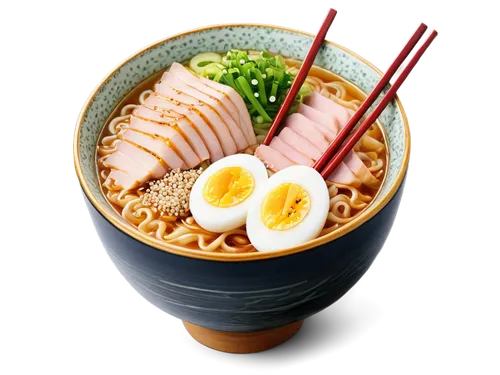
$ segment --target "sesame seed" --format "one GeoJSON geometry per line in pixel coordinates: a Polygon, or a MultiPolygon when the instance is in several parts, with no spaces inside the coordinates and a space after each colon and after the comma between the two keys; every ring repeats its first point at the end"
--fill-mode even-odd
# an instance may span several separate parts
{"type": "Polygon", "coordinates": [[[142,203],[146,206],[151,207],[155,212],[159,212],[163,215],[178,216],[184,217],[189,215],[189,198],[190,192],[196,180],[202,172],[203,168],[182,171],[179,169],[169,171],[163,178],[149,182],[149,186],[142,198],[142,203]]]}
{"type": "Polygon", "coordinates": [[[252,79],[251,83],[253,84],[251,85],[257,85],[258,84],[258,80],[256,79],[252,79]]]}
{"type": "Polygon", "coordinates": [[[276,101],[276,97],[274,96],[270,96],[269,99],[270,102],[273,103],[276,101]]]}
{"type": "Polygon", "coordinates": [[[254,96],[258,98],[259,97],[259,93],[257,91],[256,93],[255,91],[254,96]]]}

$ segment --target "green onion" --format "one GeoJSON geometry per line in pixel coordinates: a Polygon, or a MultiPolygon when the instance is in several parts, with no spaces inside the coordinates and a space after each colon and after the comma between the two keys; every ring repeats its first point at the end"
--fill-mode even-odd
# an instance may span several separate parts
{"type": "Polygon", "coordinates": [[[254,127],[261,129],[269,129],[271,127],[272,123],[254,123],[254,127]]]}
{"type": "Polygon", "coordinates": [[[259,114],[263,117],[265,121],[272,122],[272,120],[268,115],[257,99],[256,99],[252,90],[247,80],[242,76],[241,76],[236,79],[236,80],[239,84],[247,100],[252,104],[259,114]]]}
{"type": "Polygon", "coordinates": [[[220,81],[224,73],[222,72],[224,71],[222,71],[218,72],[214,77],[213,80],[217,82],[221,82],[220,81]]]}
{"type": "Polygon", "coordinates": [[[204,77],[214,77],[218,74],[223,72],[222,71],[225,67],[224,65],[217,63],[209,63],[208,65],[204,66],[203,70],[199,74],[204,77]]]}
{"type": "Polygon", "coordinates": [[[265,73],[266,71],[267,65],[265,60],[263,59],[258,59],[257,62],[258,69],[259,69],[261,73],[265,73]]]}
{"type": "Polygon", "coordinates": [[[268,60],[273,58],[273,54],[272,56],[268,51],[265,50],[261,52],[261,56],[265,59],[268,60]]]}
{"type": "Polygon", "coordinates": [[[281,89],[283,86],[282,84],[284,76],[284,71],[280,70],[275,70],[274,73],[274,81],[281,89]]]}
{"type": "Polygon", "coordinates": [[[254,68],[254,64],[248,63],[246,63],[240,67],[240,72],[241,70],[242,74],[247,80],[249,83],[252,80],[250,71],[254,68]]]}
{"type": "Polygon", "coordinates": [[[275,82],[273,82],[272,85],[270,98],[270,102],[272,103],[276,102],[277,98],[278,84],[275,82]]]}
{"type": "Polygon", "coordinates": [[[189,67],[196,73],[199,74],[203,71],[205,66],[212,63],[222,63],[222,56],[216,53],[208,52],[206,53],[202,53],[195,56],[191,59],[189,63],[189,67]]]}
{"type": "MultiPolygon", "coordinates": [[[[192,58],[190,62],[191,69],[197,73],[210,79],[229,86],[236,90],[244,100],[250,114],[254,127],[255,134],[265,135],[278,111],[290,87],[294,77],[287,69],[284,58],[280,55],[273,55],[266,51],[258,53],[251,51],[251,56],[245,51],[232,49],[223,56],[211,53],[202,53],[192,58]]],[[[312,89],[310,85],[304,84],[298,94],[292,108],[296,108],[303,98],[311,93],[312,89]]]]}
{"type": "Polygon", "coordinates": [[[284,60],[282,56],[280,55],[276,55],[275,58],[276,63],[276,67],[281,69],[286,70],[286,65],[284,60]]]}
{"type": "Polygon", "coordinates": [[[253,75],[257,81],[257,84],[259,96],[260,101],[263,106],[267,105],[267,97],[264,80],[263,79],[261,74],[259,70],[255,68],[253,68],[249,71],[254,74],[253,75]]]}
{"type": "Polygon", "coordinates": [[[240,94],[240,96],[244,97],[244,94],[238,86],[237,86],[232,74],[226,73],[228,74],[223,74],[221,78],[221,83],[225,84],[232,87],[234,89],[240,94]]]}
{"type": "Polygon", "coordinates": [[[314,90],[314,89],[310,84],[306,83],[304,83],[301,87],[297,95],[297,100],[300,102],[302,102],[304,98],[310,95],[314,90]]]}
{"type": "Polygon", "coordinates": [[[254,127],[254,131],[256,135],[267,135],[267,134],[269,130],[270,129],[261,129],[257,127],[254,127]]]}
{"type": "Polygon", "coordinates": [[[235,86],[236,86],[239,93],[241,93],[241,96],[244,98],[246,98],[246,93],[242,86],[238,80],[239,79],[235,79],[234,82],[235,86]]]}
{"type": "Polygon", "coordinates": [[[269,67],[265,69],[266,78],[266,82],[267,81],[269,82],[274,80],[274,69],[269,67]]]}
{"type": "Polygon", "coordinates": [[[243,61],[242,60],[246,62],[250,60],[249,59],[247,53],[243,51],[238,51],[236,55],[236,59],[239,61],[243,61]]]}
{"type": "Polygon", "coordinates": [[[254,121],[258,124],[262,124],[264,121],[263,117],[259,115],[259,116],[254,117],[254,121]]]}

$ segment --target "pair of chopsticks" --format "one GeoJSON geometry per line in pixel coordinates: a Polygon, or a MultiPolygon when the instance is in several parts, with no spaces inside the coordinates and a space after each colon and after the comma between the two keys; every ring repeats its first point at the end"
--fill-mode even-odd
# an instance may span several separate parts
{"type": "Polygon", "coordinates": [[[312,45],[307,54],[286,96],[282,105],[279,109],[277,114],[263,143],[267,147],[270,143],[281,122],[286,116],[289,109],[300,89],[303,83],[307,77],[308,73],[312,66],[315,58],[338,11],[330,9],[318,33],[314,39],[312,45]]]}
{"type": "MultiPolygon", "coordinates": [[[[377,119],[390,102],[394,99],[396,93],[429,46],[438,34],[434,29],[415,54],[379,103],[357,129],[352,131],[356,125],[377,99],[385,87],[425,33],[427,26],[422,23],[378,83],[359,108],[342,129],[321,157],[316,162],[313,167],[326,179],[339,165],[349,152],[377,119]]],[[[277,114],[263,144],[268,145],[276,132],[280,123],[286,115],[300,88],[305,80],[329,28],[337,12],[331,8],[309,51],[280,109],[277,114]]]]}

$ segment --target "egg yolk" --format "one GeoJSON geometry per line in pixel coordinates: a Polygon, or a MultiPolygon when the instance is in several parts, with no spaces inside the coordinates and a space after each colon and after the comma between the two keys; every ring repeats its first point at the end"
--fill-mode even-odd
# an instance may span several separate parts
{"type": "Polygon", "coordinates": [[[310,197],[306,190],[300,185],[292,183],[283,183],[272,190],[265,198],[261,207],[261,218],[266,227],[272,230],[285,231],[294,227],[300,223],[307,215],[310,209],[311,203],[310,197]]]}
{"type": "Polygon", "coordinates": [[[238,166],[229,167],[223,168],[214,173],[206,182],[203,189],[203,196],[206,202],[214,206],[224,208],[230,207],[239,204],[248,198],[252,193],[255,187],[255,181],[251,173],[245,169],[238,166]]]}

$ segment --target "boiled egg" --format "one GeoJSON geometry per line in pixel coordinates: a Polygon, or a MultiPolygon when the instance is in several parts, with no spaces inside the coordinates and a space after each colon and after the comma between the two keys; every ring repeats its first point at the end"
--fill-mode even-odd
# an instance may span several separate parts
{"type": "Polygon", "coordinates": [[[195,182],[190,195],[190,210],[197,223],[203,228],[212,232],[222,233],[243,226],[249,209],[255,200],[257,194],[265,184],[268,179],[267,171],[263,163],[255,157],[247,154],[236,154],[221,159],[208,167],[195,182]]]}
{"type": "Polygon", "coordinates": [[[249,239],[255,248],[259,251],[275,251],[299,245],[317,237],[324,227],[329,210],[329,194],[327,186],[321,175],[312,168],[305,166],[296,165],[284,169],[270,177],[247,215],[246,228],[249,239]]]}

